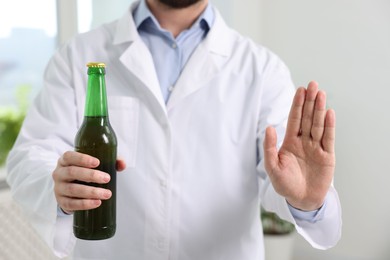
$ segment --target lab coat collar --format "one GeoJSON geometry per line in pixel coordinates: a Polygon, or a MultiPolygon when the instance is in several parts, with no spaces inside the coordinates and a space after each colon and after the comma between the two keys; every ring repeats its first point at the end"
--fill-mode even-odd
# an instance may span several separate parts
{"type": "Polygon", "coordinates": [[[226,24],[224,20],[219,12],[216,8],[212,8],[215,14],[215,18],[214,23],[207,36],[204,42],[207,49],[212,53],[223,56],[227,57],[231,55],[234,50],[233,43],[232,31],[226,24]]]}
{"type": "Polygon", "coordinates": [[[174,87],[174,89],[167,103],[167,109],[168,111],[178,104],[187,97],[192,94],[205,87],[211,86],[209,83],[220,71],[234,50],[233,32],[227,27],[221,16],[216,9],[214,9],[215,15],[216,13],[214,24],[213,26],[204,40],[196,49],[188,61],[174,87]]]}
{"type": "Polygon", "coordinates": [[[203,87],[209,85],[207,84],[219,71],[224,63],[234,50],[234,40],[233,42],[234,33],[225,23],[219,12],[214,7],[215,17],[214,23],[203,42],[197,47],[183,70],[166,105],[162,95],[151,54],[139,35],[133,18],[132,13],[140,2],[136,2],[131,5],[129,10],[118,22],[113,42],[116,45],[125,43],[129,43],[129,46],[121,56],[120,59],[126,68],[142,81],[144,85],[148,88],[165,112],[170,109],[181,100],[203,87]]]}
{"type": "MultiPolygon", "coordinates": [[[[232,45],[228,44],[230,43],[229,38],[230,34],[227,32],[230,30],[225,23],[222,17],[217,9],[213,7],[213,10],[215,14],[215,18],[214,23],[205,41],[206,45],[211,52],[224,56],[229,56],[232,50],[232,45]]],[[[138,5],[140,1],[135,1],[129,9],[118,22],[113,42],[115,45],[127,42],[131,42],[139,40],[143,40],[139,36],[135,22],[133,18],[132,14],[134,10],[138,5]]]]}

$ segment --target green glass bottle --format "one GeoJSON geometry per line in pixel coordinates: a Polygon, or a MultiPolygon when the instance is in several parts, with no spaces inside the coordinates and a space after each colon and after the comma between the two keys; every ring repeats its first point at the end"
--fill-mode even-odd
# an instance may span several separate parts
{"type": "Polygon", "coordinates": [[[98,187],[106,188],[112,191],[112,197],[107,200],[102,200],[102,204],[98,208],[90,210],[81,210],[74,213],[73,231],[77,238],[89,240],[95,240],[106,239],[114,236],[116,228],[116,171],[117,143],[116,136],[110,124],[108,113],[105,80],[105,63],[88,63],[88,82],[84,116],[83,122],[75,138],[75,151],[94,156],[100,160],[100,164],[96,169],[110,174],[111,178],[110,182],[106,184],[99,184],[79,182],[77,183],[98,187]]]}

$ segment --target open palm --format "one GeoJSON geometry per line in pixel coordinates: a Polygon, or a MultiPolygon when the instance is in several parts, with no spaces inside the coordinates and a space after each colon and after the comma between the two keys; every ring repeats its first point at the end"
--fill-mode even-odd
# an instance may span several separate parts
{"type": "Polygon", "coordinates": [[[318,209],[322,205],[333,178],[335,165],[334,140],[335,142],[335,114],[333,110],[326,110],[326,96],[324,92],[319,90],[317,82],[310,82],[308,88],[299,88],[295,95],[288,119],[286,134],[284,141],[278,152],[276,145],[276,135],[275,130],[271,127],[267,128],[264,144],[265,160],[265,166],[271,181],[275,189],[280,195],[284,196],[293,207],[303,210],[313,210],[318,209]]]}

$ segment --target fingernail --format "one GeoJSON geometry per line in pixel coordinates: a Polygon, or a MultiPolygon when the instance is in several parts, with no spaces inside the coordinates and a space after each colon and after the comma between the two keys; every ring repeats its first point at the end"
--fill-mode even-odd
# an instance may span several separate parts
{"type": "Polygon", "coordinates": [[[98,159],[94,158],[93,158],[91,162],[91,163],[93,167],[97,167],[100,163],[98,159]]]}
{"type": "Polygon", "coordinates": [[[103,177],[103,181],[107,183],[108,182],[110,181],[110,175],[108,174],[104,174],[103,177]]]}
{"type": "Polygon", "coordinates": [[[107,190],[108,191],[103,192],[103,196],[105,199],[109,199],[111,196],[111,191],[107,190]]]}

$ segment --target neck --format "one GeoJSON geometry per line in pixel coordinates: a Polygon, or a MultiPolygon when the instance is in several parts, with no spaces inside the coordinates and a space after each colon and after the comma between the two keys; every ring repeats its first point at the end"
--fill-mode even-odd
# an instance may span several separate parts
{"type": "Polygon", "coordinates": [[[146,0],[147,4],[149,8],[158,21],[161,27],[171,32],[175,38],[183,31],[191,27],[192,25],[197,19],[205,9],[208,3],[208,0],[203,0],[196,3],[188,7],[184,8],[173,8],[163,4],[158,0],[146,0]]]}

